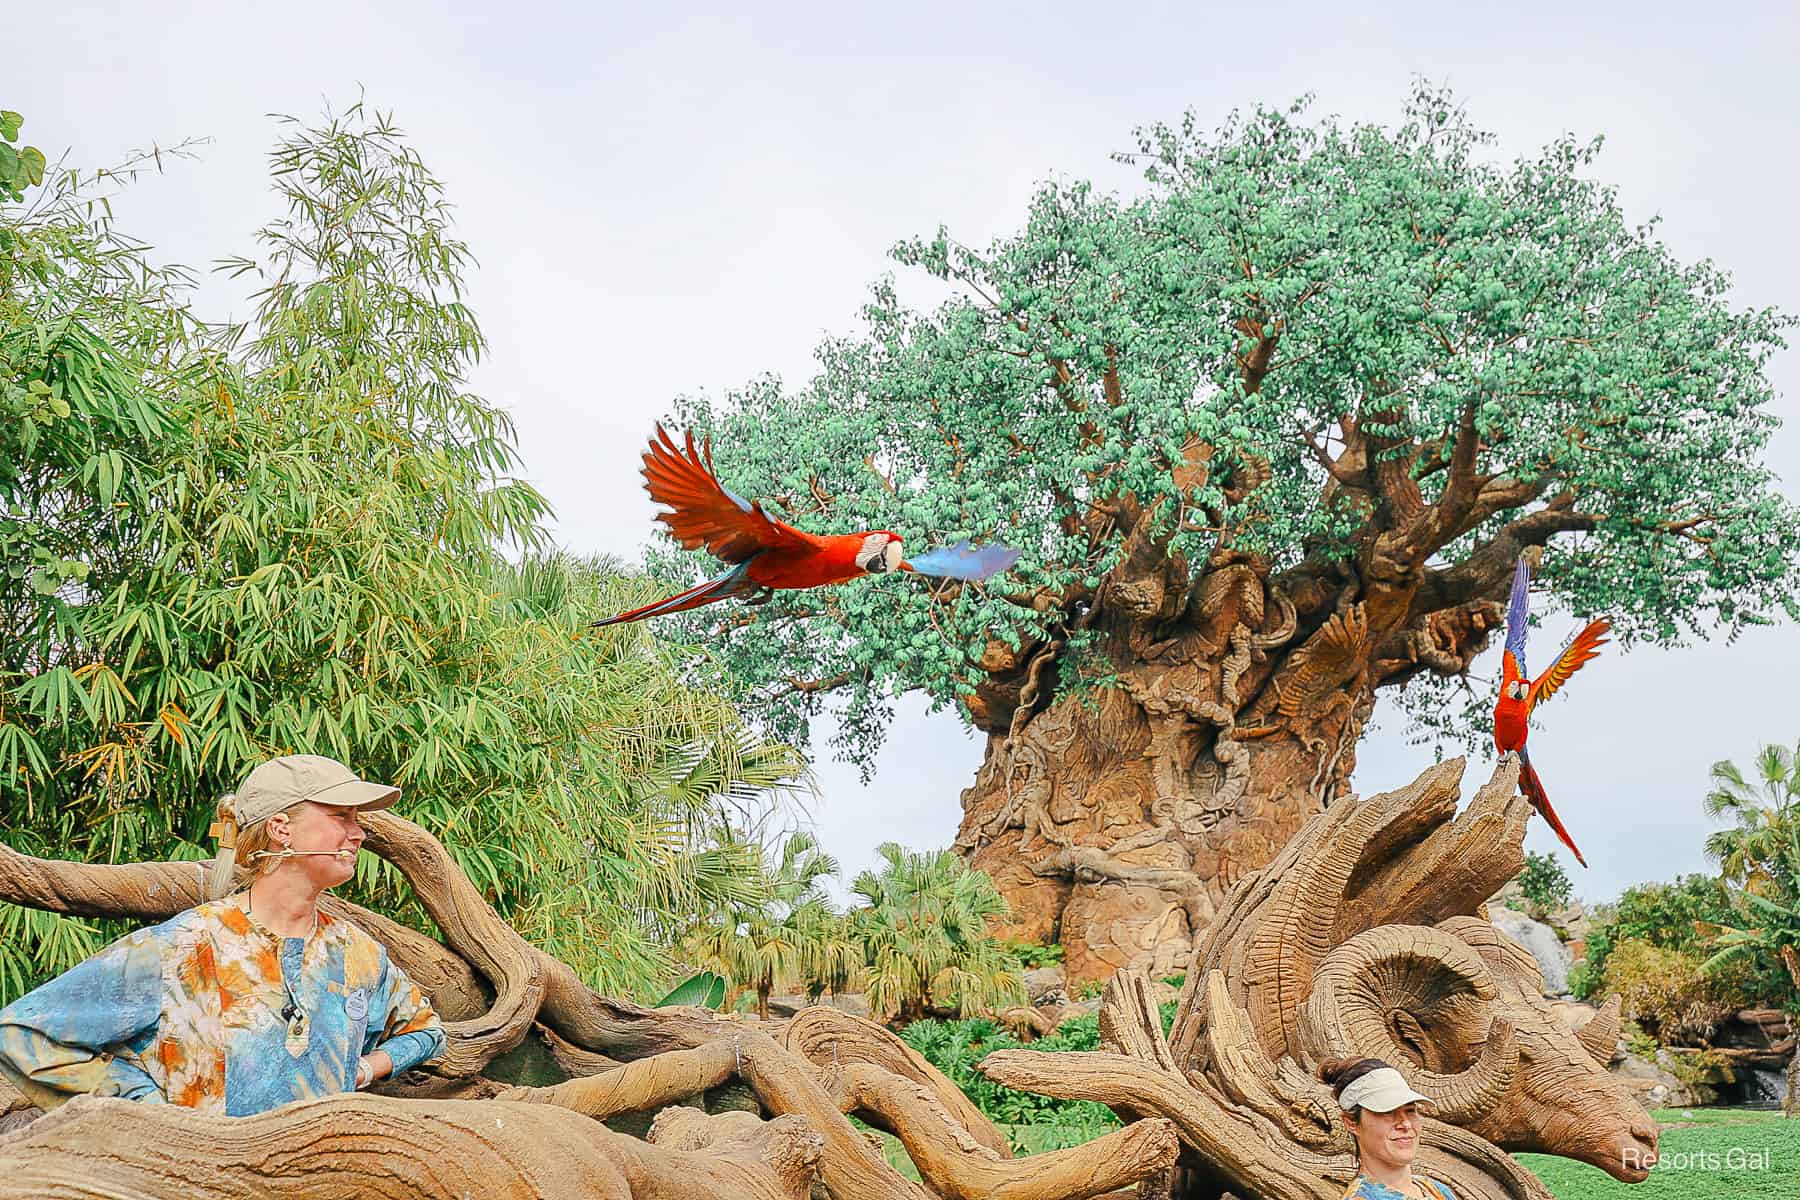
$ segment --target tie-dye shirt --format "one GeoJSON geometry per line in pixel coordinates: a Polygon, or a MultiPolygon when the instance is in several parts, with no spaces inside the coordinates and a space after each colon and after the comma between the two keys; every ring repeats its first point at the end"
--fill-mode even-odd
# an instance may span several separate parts
{"type": "Polygon", "coordinates": [[[442,1055],[446,1044],[440,1022],[423,993],[388,958],[384,947],[352,924],[320,914],[308,938],[280,937],[250,915],[243,893],[193,908],[123,939],[0,1011],[0,1075],[46,1110],[82,1092],[169,1103],[230,1116],[252,1115],[294,1100],[352,1091],[359,1058],[379,1048],[391,1058],[395,1074],[442,1055]],[[304,1017],[290,1021],[283,1009],[304,1017]]]}
{"type": "MultiPolygon", "coordinates": [[[[1343,1200],[1411,1200],[1403,1193],[1359,1174],[1344,1194],[1343,1200]]],[[[1457,1200],[1448,1186],[1436,1180],[1417,1175],[1418,1180],[1426,1189],[1428,1194],[1434,1193],[1446,1200],[1457,1200]]]]}

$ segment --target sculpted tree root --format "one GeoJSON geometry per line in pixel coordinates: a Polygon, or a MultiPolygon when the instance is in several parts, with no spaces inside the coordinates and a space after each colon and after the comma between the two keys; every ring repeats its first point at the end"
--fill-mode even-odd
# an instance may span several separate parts
{"type": "MultiPolygon", "coordinates": [[[[493,912],[426,831],[386,813],[371,816],[369,846],[401,869],[444,934],[443,944],[333,898],[332,909],[365,927],[433,997],[450,1034],[450,1062],[367,1093],[295,1105],[240,1122],[171,1109],[84,1099],[0,1139],[0,1200],[14,1196],[544,1195],[561,1197],[826,1196],[834,1200],[1051,1200],[1119,1194],[1186,1200],[1336,1200],[1355,1170],[1351,1144],[1315,1065],[1335,1054],[1368,1054],[1399,1063],[1442,1107],[1424,1127],[1420,1162],[1465,1200],[1545,1200],[1550,1194],[1506,1152],[1530,1149],[1584,1159],[1627,1181],[1645,1177],[1657,1134],[1646,1113],[1603,1071],[1619,1029],[1616,1003],[1575,1034],[1547,1006],[1534,960],[1487,923],[1480,904],[1520,870],[1528,806],[1515,795],[1516,767],[1508,761],[1457,816],[1461,761],[1434,766],[1406,788],[1360,801],[1350,797],[1313,816],[1269,867],[1237,882],[1193,956],[1171,1034],[1165,1037],[1147,977],[1127,970],[1113,977],[1100,1013],[1104,1053],[996,1052],[981,1069],[1011,1087],[1111,1105],[1128,1127],[1083,1147],[1014,1161],[1005,1138],[946,1078],[884,1028],[825,1007],[805,1010],[785,1025],[749,1026],[697,1009],[646,1009],[592,993],[568,966],[528,945],[493,912]],[[574,1078],[546,1088],[507,1087],[480,1075],[490,1060],[535,1035],[574,1078]],[[851,1116],[899,1138],[924,1182],[900,1176],[851,1116]],[[759,1111],[705,1114],[700,1097],[734,1081],[748,1088],[759,1111]],[[656,1113],[647,1144],[597,1124],[630,1113],[656,1113]]],[[[200,873],[191,862],[106,867],[26,858],[0,846],[0,900],[79,915],[163,918],[199,901],[200,873]]],[[[0,1088],[0,1132],[30,1116],[19,1098],[0,1088]]]]}
{"type": "MultiPolygon", "coordinates": [[[[568,966],[525,943],[484,901],[433,837],[400,817],[372,813],[367,846],[400,868],[445,936],[443,944],[331,896],[328,911],[359,923],[429,992],[445,1021],[450,1050],[445,1064],[364,1093],[299,1103],[253,1118],[226,1120],[175,1108],[83,1097],[44,1117],[0,1084],[0,1199],[73,1196],[176,1198],[267,1196],[530,1196],[650,1200],[827,1196],[837,1200],[1083,1200],[1170,1173],[1179,1145],[1170,1121],[1147,1120],[1086,1146],[1015,1162],[1004,1137],[954,1085],[884,1028],[829,1009],[811,1009],[783,1027],[753,1027],[697,1009],[645,1009],[593,993],[568,966]],[[534,1031],[573,1078],[549,1087],[505,1087],[479,1072],[534,1031]],[[899,1137],[926,1182],[913,1183],[889,1166],[874,1138],[850,1123],[852,1114],[899,1137]],[[761,1112],[704,1113],[694,1106],[705,1092],[735,1080],[749,1087],[761,1112]],[[600,1119],[656,1111],[647,1143],[606,1129],[600,1119]]],[[[202,874],[192,862],[100,866],[28,858],[0,845],[0,900],[73,915],[159,920],[200,902],[202,874]]]]}
{"type": "Polygon", "coordinates": [[[379,1197],[395,1200],[531,1195],[549,1200],[806,1200],[817,1169],[822,1140],[799,1118],[779,1118],[706,1145],[704,1154],[647,1143],[618,1134],[569,1109],[492,1101],[410,1101],[368,1096],[341,1096],[293,1104],[260,1116],[227,1121],[168,1106],[80,1097],[0,1145],[0,1200],[49,1200],[62,1197],[277,1198],[379,1197]]]}
{"type": "Polygon", "coordinates": [[[1628,1182],[1645,1178],[1655,1153],[1656,1127],[1636,1101],[1604,1071],[1619,1030],[1616,999],[1577,1034],[1564,1026],[1541,995],[1542,979],[1532,957],[1489,924],[1481,903],[1521,869],[1528,805],[1516,795],[1517,764],[1508,759],[1458,817],[1461,759],[1435,766],[1404,789],[1363,800],[1346,799],[1311,818],[1269,867],[1238,882],[1193,956],[1170,1037],[1165,1039],[1147,978],[1129,970],[1114,975],[1099,1016],[1105,1053],[996,1052],[980,1065],[986,1076],[1014,1088],[1108,1104],[1125,1117],[1162,1116],[1176,1123],[1183,1145],[1182,1165],[1168,1193],[1183,1200],[1212,1200],[1225,1192],[1268,1200],[1336,1200],[1354,1174],[1353,1149],[1330,1094],[1313,1073],[1325,1057],[1365,1054],[1399,1064],[1417,1087],[1441,1102],[1421,1136],[1420,1165],[1466,1200],[1539,1200],[1551,1194],[1506,1152],[1528,1150],[1581,1158],[1628,1182]]]}

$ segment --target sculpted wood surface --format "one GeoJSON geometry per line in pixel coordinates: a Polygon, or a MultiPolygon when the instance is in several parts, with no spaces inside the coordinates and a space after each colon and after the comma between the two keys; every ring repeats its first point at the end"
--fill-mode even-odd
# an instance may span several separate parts
{"type": "MultiPolygon", "coordinates": [[[[370,846],[400,866],[446,935],[442,944],[333,899],[334,910],[362,923],[432,994],[446,1015],[453,1056],[435,1075],[415,1074],[367,1093],[295,1104],[244,1122],[202,1117],[184,1110],[86,1098],[24,1125],[35,1111],[0,1088],[0,1200],[22,1196],[485,1195],[632,1198],[825,1196],[837,1200],[1052,1200],[1112,1195],[1140,1183],[1139,1196],[1183,1200],[1336,1200],[1355,1165],[1330,1092],[1311,1073],[1321,1058],[1356,1052],[1394,1060],[1443,1107],[1425,1126],[1420,1163],[1467,1200],[1543,1200],[1549,1193],[1505,1151],[1534,1150],[1580,1157],[1626,1180],[1645,1174],[1627,1158],[1654,1152],[1655,1125],[1603,1069],[1619,1029],[1616,1003],[1573,1034],[1542,999],[1535,961],[1486,922],[1480,903],[1520,869],[1527,808],[1508,762],[1457,815],[1462,763],[1432,767],[1407,787],[1362,801],[1348,797],[1306,820],[1266,869],[1237,879],[1182,962],[1188,973],[1171,1032],[1165,1036],[1148,974],[1128,969],[1113,975],[1100,1010],[1103,1053],[996,1052],[981,1069],[1007,1086],[1109,1104],[1128,1126],[1085,1146],[1015,1161],[1005,1138],[949,1080],[882,1026],[821,1006],[780,1024],[749,1025],[697,1009],[646,1009],[592,993],[567,966],[528,945],[490,910],[430,834],[389,813],[372,816],[370,846]],[[575,1078],[546,1088],[504,1087],[478,1071],[533,1030],[575,1078]],[[852,1116],[898,1137],[923,1181],[895,1172],[852,1116]],[[736,1080],[759,1111],[705,1114],[700,1096],[736,1080]],[[599,1119],[655,1112],[648,1143],[607,1130],[599,1119]]],[[[153,919],[196,901],[200,876],[190,863],[102,867],[27,858],[0,846],[0,900],[59,911],[153,919]]],[[[1169,866],[1145,885],[1195,896],[1169,866]]]]}

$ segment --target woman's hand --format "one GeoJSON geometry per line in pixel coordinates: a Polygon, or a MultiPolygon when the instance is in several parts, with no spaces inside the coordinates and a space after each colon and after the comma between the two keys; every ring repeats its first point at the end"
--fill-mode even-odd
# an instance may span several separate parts
{"type": "Polygon", "coordinates": [[[355,1088],[359,1090],[392,1073],[392,1061],[385,1051],[377,1050],[359,1059],[355,1080],[355,1088]]]}

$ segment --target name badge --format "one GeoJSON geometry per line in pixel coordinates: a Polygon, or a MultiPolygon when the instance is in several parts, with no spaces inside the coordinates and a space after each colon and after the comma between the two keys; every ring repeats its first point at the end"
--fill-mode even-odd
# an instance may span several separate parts
{"type": "Polygon", "coordinates": [[[367,1014],[369,1001],[369,989],[365,987],[358,987],[348,990],[345,1001],[345,1011],[348,1018],[352,1021],[361,1021],[365,1019],[367,1014]]]}

